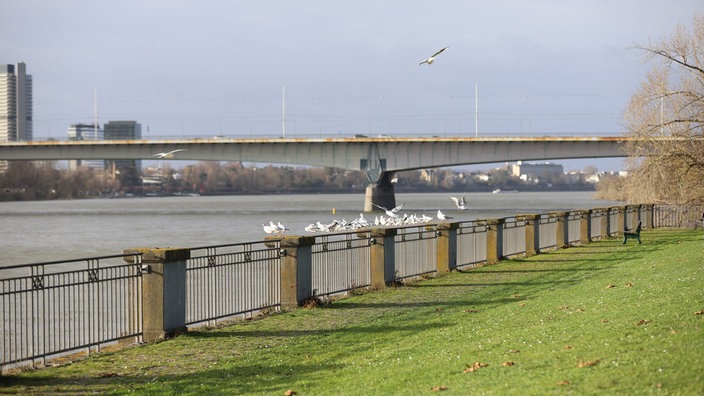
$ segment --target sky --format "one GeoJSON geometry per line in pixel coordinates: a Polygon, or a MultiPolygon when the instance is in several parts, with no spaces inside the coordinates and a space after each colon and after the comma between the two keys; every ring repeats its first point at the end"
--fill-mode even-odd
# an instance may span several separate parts
{"type": "MultiPolygon", "coordinates": [[[[404,0],[270,0],[255,1],[223,0],[0,0],[0,64],[26,63],[34,85],[34,139],[66,139],[70,124],[134,119],[142,125],[144,138],[243,137],[347,137],[355,134],[399,136],[614,136],[624,132],[622,113],[650,66],[634,46],[654,44],[671,35],[678,24],[690,27],[695,14],[704,14],[703,0],[538,0],[534,1],[404,0]],[[430,65],[418,63],[443,47],[449,47],[430,65]]],[[[562,162],[568,170],[591,165],[603,170],[621,169],[622,159],[593,159],[562,162]]]]}

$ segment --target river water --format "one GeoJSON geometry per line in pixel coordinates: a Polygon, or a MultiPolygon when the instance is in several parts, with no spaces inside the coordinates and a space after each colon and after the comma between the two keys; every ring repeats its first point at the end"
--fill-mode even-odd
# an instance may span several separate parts
{"type": "MultiPolygon", "coordinates": [[[[335,219],[352,220],[360,216],[364,198],[363,194],[316,194],[310,195],[216,196],[196,196],[18,202],[0,202],[0,266],[118,254],[127,248],[144,247],[195,247],[262,240],[266,236],[260,224],[270,221],[279,222],[289,228],[288,235],[311,235],[303,227],[317,221],[328,223],[335,219]]],[[[471,210],[463,212],[454,209],[454,204],[446,193],[428,193],[396,194],[397,205],[405,202],[405,212],[435,216],[438,209],[453,217],[453,221],[506,217],[521,214],[619,205],[621,203],[592,199],[594,192],[527,192],[523,193],[475,193],[465,194],[471,210]]],[[[372,221],[375,214],[367,213],[364,218],[372,221]]]]}

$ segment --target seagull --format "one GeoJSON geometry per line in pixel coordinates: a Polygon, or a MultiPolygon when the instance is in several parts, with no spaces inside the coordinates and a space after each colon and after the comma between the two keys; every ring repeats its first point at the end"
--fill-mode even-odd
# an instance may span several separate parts
{"type": "Polygon", "coordinates": [[[425,60],[419,63],[419,66],[425,63],[429,65],[433,63],[434,62],[436,57],[448,48],[449,47],[444,47],[425,60]]]}
{"type": "Polygon", "coordinates": [[[276,231],[276,227],[277,226],[265,223],[262,225],[263,230],[268,234],[274,233],[276,231]]]}
{"type": "Polygon", "coordinates": [[[399,217],[398,212],[403,208],[406,203],[405,202],[400,205],[397,206],[392,209],[388,209],[382,206],[372,203],[372,206],[373,205],[380,209],[384,210],[387,215],[388,216],[392,218],[397,218],[399,217]]]}
{"type": "Polygon", "coordinates": [[[158,158],[173,158],[175,157],[175,153],[183,151],[186,151],[186,149],[178,149],[167,152],[158,153],[154,155],[153,156],[153,157],[158,158]]]}
{"type": "Polygon", "coordinates": [[[467,210],[469,209],[465,200],[465,198],[464,196],[460,198],[454,197],[450,197],[450,198],[455,204],[459,210],[467,210]]]}
{"type": "Polygon", "coordinates": [[[439,220],[443,220],[452,219],[452,217],[448,216],[447,216],[440,210],[439,209],[437,213],[437,217],[439,220]]]}

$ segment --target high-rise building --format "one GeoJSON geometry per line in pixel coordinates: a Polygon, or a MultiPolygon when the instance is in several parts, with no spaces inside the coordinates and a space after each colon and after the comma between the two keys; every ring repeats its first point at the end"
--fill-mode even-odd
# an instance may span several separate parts
{"type": "MultiPolygon", "coordinates": [[[[71,141],[100,140],[104,140],[104,131],[98,124],[92,123],[94,124],[73,124],[68,129],[68,139],[71,141]]],[[[105,160],[78,160],[70,160],[68,164],[69,166],[69,170],[73,170],[79,167],[87,167],[99,170],[105,170],[105,160]]]]}
{"type": "MultiPolygon", "coordinates": [[[[135,121],[110,121],[104,125],[104,136],[105,140],[137,140],[141,139],[142,133],[141,128],[141,124],[135,121]]],[[[142,165],[141,160],[116,160],[108,162],[108,166],[112,169],[113,172],[119,171],[122,175],[131,174],[130,178],[134,179],[141,173],[142,165]]]]}
{"type": "Polygon", "coordinates": [[[26,67],[25,63],[18,63],[17,65],[7,64],[0,64],[0,141],[31,141],[33,138],[33,121],[32,76],[26,73],[26,67]]]}

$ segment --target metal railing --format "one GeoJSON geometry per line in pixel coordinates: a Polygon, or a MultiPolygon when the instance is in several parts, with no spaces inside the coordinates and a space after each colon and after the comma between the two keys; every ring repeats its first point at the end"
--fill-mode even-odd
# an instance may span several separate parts
{"type": "Polygon", "coordinates": [[[395,258],[395,279],[400,280],[434,272],[437,270],[437,239],[438,235],[435,226],[414,226],[399,228],[394,240],[395,258]]]}
{"type": "Polygon", "coordinates": [[[602,239],[606,237],[606,235],[603,235],[602,224],[607,215],[603,209],[599,208],[597,209],[593,209],[590,214],[590,232],[589,239],[592,240],[598,239],[602,239]]]}
{"type": "Polygon", "coordinates": [[[549,214],[545,214],[540,216],[538,227],[539,227],[539,240],[538,245],[541,250],[550,248],[555,250],[557,247],[557,239],[556,235],[557,231],[557,225],[558,219],[556,215],[549,214]]]}
{"type": "Polygon", "coordinates": [[[141,254],[106,256],[3,267],[3,271],[11,271],[12,277],[0,279],[0,329],[2,347],[0,365],[5,368],[30,364],[44,365],[47,359],[69,354],[97,351],[107,344],[134,338],[134,342],[139,342],[142,334],[142,273],[141,254]]]}
{"type": "Polygon", "coordinates": [[[240,316],[246,316],[258,311],[277,307],[280,303],[280,249],[278,241],[260,241],[254,242],[191,248],[191,255],[186,264],[186,325],[192,325],[205,322],[211,325],[220,320],[240,316]]]}
{"type": "Polygon", "coordinates": [[[457,267],[460,268],[476,265],[486,261],[487,257],[487,226],[485,221],[473,221],[471,222],[464,222],[460,224],[457,230],[457,267]]]}
{"type": "Polygon", "coordinates": [[[369,230],[356,233],[331,234],[316,237],[312,249],[312,285],[315,296],[343,293],[356,288],[370,286],[371,246],[372,242],[369,230]]]}
{"type": "Polygon", "coordinates": [[[576,243],[580,242],[581,232],[581,211],[570,211],[567,217],[567,222],[566,226],[567,230],[567,243],[576,243]]]}
{"type": "Polygon", "coordinates": [[[653,226],[657,228],[667,227],[686,228],[704,228],[704,204],[680,205],[665,205],[659,204],[654,206],[653,226]]]}
{"type": "Polygon", "coordinates": [[[527,253],[526,252],[526,237],[525,233],[526,221],[513,218],[507,218],[503,225],[502,255],[505,257],[509,257],[527,253]]]}

